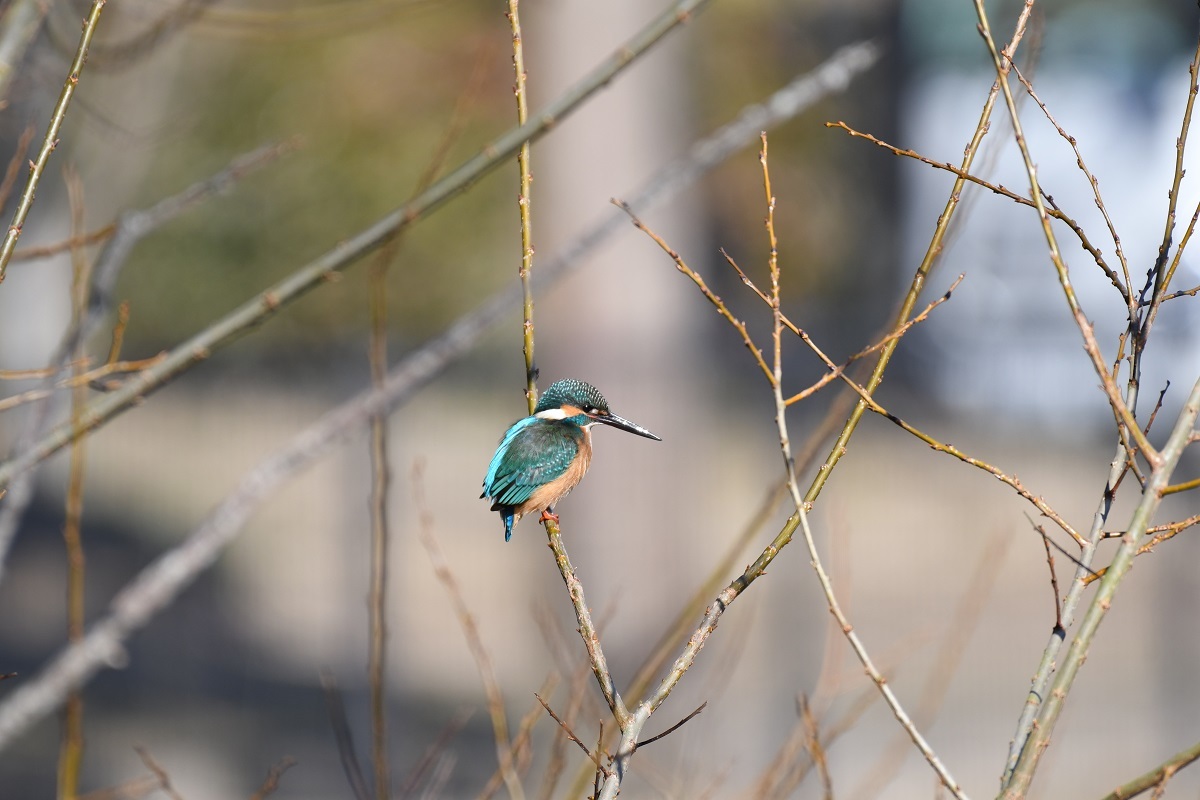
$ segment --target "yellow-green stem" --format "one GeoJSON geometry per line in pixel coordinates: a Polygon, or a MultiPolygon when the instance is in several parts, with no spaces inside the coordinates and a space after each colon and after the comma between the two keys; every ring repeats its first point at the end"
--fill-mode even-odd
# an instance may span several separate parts
{"type": "MultiPolygon", "coordinates": [[[[527,140],[521,147],[517,155],[519,174],[519,189],[518,202],[521,231],[521,265],[519,271],[523,292],[523,350],[526,372],[526,395],[529,414],[533,414],[537,401],[537,373],[534,354],[535,342],[533,315],[534,304],[531,279],[534,248],[532,243],[530,145],[527,140]]],[[[518,124],[525,125],[528,115],[525,69],[519,11],[519,0],[508,0],[508,13],[512,34],[513,63],[515,72],[514,93],[516,100],[518,124]]]]}

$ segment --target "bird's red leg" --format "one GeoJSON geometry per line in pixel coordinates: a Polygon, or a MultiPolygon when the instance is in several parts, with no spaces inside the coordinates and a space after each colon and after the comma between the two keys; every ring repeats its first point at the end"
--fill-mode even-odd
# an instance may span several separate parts
{"type": "Polygon", "coordinates": [[[559,518],[557,514],[553,513],[551,508],[546,508],[542,513],[540,519],[541,522],[550,521],[559,522],[559,518]]]}

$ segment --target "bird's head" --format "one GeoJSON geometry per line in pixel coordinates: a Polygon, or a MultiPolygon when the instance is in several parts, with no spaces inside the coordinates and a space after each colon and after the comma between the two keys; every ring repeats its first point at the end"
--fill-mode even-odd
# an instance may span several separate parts
{"type": "Polygon", "coordinates": [[[638,435],[660,441],[659,437],[642,427],[612,413],[606,400],[595,387],[585,382],[573,379],[564,379],[554,383],[542,394],[536,407],[534,416],[544,419],[563,420],[586,428],[598,422],[638,435]]]}

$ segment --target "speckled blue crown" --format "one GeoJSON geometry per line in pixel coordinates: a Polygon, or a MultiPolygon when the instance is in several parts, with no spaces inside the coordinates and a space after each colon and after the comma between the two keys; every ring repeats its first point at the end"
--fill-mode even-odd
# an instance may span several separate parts
{"type": "Polygon", "coordinates": [[[564,379],[553,383],[541,396],[535,410],[535,414],[551,409],[569,405],[581,408],[591,407],[604,411],[609,411],[607,401],[595,387],[585,382],[574,379],[564,379]]]}

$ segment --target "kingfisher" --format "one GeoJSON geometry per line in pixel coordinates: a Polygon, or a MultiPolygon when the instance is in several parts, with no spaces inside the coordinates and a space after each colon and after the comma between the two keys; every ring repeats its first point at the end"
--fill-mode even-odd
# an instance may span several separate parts
{"type": "Polygon", "coordinates": [[[646,429],[612,413],[606,400],[594,386],[580,380],[564,379],[554,383],[542,394],[533,414],[514,423],[504,434],[490,463],[480,498],[492,499],[491,510],[498,511],[504,521],[506,542],[511,539],[513,524],[527,513],[542,512],[541,520],[557,519],[552,507],[579,483],[589,467],[592,454],[591,427],[599,422],[658,442],[662,439],[646,429]]]}

